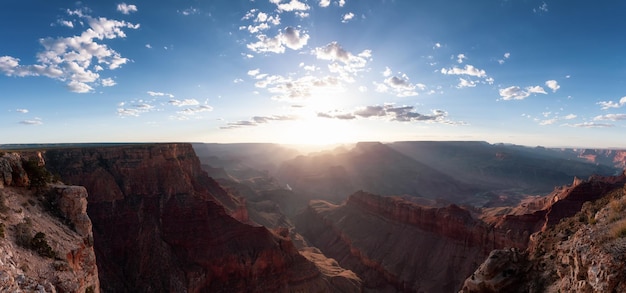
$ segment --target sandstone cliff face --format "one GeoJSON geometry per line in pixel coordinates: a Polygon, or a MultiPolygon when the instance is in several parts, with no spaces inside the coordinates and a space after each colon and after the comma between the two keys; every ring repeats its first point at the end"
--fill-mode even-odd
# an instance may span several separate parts
{"type": "Polygon", "coordinates": [[[60,174],[63,180],[84,185],[90,193],[88,212],[93,222],[94,240],[103,291],[110,292],[302,292],[322,292],[336,290],[335,284],[340,283],[349,291],[360,290],[360,280],[339,275],[331,277],[321,274],[319,268],[298,253],[290,239],[272,232],[263,227],[251,227],[229,216],[217,199],[229,200],[230,196],[202,170],[190,144],[159,144],[148,145],[119,146],[112,148],[85,148],[50,150],[44,154],[52,171],[60,174]]]}
{"type": "Polygon", "coordinates": [[[321,249],[324,254],[338,260],[340,265],[357,273],[364,280],[366,288],[386,292],[451,292],[458,289],[460,283],[477,265],[493,247],[493,231],[479,221],[472,218],[468,211],[453,205],[445,208],[435,208],[423,207],[398,198],[378,196],[362,192],[350,196],[345,205],[335,205],[322,201],[312,201],[307,210],[297,218],[296,227],[311,243],[321,249]]]}
{"type": "Polygon", "coordinates": [[[626,177],[622,175],[613,177],[593,177],[586,181],[576,180],[573,185],[562,189],[560,193],[553,194],[553,202],[546,210],[543,229],[530,237],[531,241],[527,250],[519,252],[515,250],[497,250],[469,277],[465,280],[462,292],[624,292],[626,288],[626,221],[623,216],[626,209],[626,177]]]}
{"type": "Polygon", "coordinates": [[[37,191],[25,188],[29,182],[28,175],[21,162],[29,158],[17,153],[0,156],[0,192],[0,292],[100,292],[98,275],[92,237],[91,222],[86,213],[87,203],[87,193],[84,187],[58,184],[39,187],[37,191]]]}

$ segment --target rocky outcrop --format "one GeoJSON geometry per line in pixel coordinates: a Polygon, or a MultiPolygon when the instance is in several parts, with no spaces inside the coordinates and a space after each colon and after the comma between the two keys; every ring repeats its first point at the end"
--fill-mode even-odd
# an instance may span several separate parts
{"type": "Polygon", "coordinates": [[[0,190],[0,292],[100,292],[98,273],[92,238],[91,222],[86,212],[87,206],[87,193],[84,187],[57,184],[38,187],[37,191],[25,188],[30,181],[27,172],[21,163],[29,157],[18,153],[11,153],[0,158],[0,171],[3,184],[0,190]]]}
{"type": "MultiPolygon", "coordinates": [[[[255,227],[245,224],[230,216],[217,199],[228,200],[233,198],[202,170],[198,159],[190,144],[147,144],[123,146],[57,149],[47,151],[45,157],[53,172],[61,175],[63,180],[84,185],[89,192],[88,213],[93,222],[94,240],[103,292],[326,292],[336,290],[337,277],[345,279],[341,284],[348,291],[359,291],[361,280],[344,275],[330,277],[321,273],[319,268],[299,253],[289,238],[272,232],[264,227],[255,227]]],[[[233,201],[235,214],[243,218],[248,217],[233,201]]]]}
{"type": "Polygon", "coordinates": [[[0,188],[7,186],[27,187],[30,182],[27,174],[22,165],[22,157],[17,153],[8,153],[0,156],[0,188]]]}
{"type": "Polygon", "coordinates": [[[528,249],[522,252],[505,250],[492,252],[497,258],[489,257],[464,283],[462,292],[624,292],[626,288],[626,256],[626,220],[623,215],[626,210],[626,177],[622,175],[611,177],[593,177],[586,181],[577,180],[571,185],[552,195],[552,203],[547,207],[541,231],[531,235],[528,249]]]}

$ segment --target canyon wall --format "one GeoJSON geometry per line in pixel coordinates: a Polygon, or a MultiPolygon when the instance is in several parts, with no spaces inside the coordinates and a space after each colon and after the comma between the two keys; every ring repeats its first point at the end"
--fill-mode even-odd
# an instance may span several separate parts
{"type": "Polygon", "coordinates": [[[28,166],[42,172],[30,175],[43,175],[45,171],[42,160],[38,153],[24,154],[10,153],[0,155],[0,292],[100,292],[98,273],[93,245],[92,224],[86,212],[88,195],[86,189],[80,186],[69,186],[57,183],[51,184],[42,181],[35,188],[32,183],[45,178],[37,176],[29,177],[28,166]]]}
{"type": "Polygon", "coordinates": [[[85,186],[90,193],[88,212],[93,222],[94,240],[102,288],[106,292],[265,292],[326,292],[341,289],[348,292],[360,290],[360,280],[344,275],[323,275],[318,266],[301,255],[288,237],[270,231],[264,227],[255,227],[245,224],[230,216],[218,200],[228,201],[232,198],[201,169],[199,161],[190,144],[142,144],[110,147],[66,148],[46,151],[45,158],[51,171],[60,175],[64,181],[85,186]]]}

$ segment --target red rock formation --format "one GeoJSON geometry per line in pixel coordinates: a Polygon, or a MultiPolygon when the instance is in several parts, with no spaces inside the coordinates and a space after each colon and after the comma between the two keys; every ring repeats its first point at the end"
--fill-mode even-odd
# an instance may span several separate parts
{"type": "MultiPolygon", "coordinates": [[[[202,170],[191,146],[187,144],[151,144],[126,146],[48,150],[45,155],[51,170],[61,175],[63,180],[84,185],[90,193],[88,212],[93,222],[95,246],[103,291],[130,292],[259,292],[332,291],[334,287],[315,265],[298,253],[289,239],[272,233],[265,228],[246,225],[229,216],[216,198],[229,199],[229,195],[202,170]]],[[[359,280],[353,280],[351,290],[359,290],[359,280]]]]}

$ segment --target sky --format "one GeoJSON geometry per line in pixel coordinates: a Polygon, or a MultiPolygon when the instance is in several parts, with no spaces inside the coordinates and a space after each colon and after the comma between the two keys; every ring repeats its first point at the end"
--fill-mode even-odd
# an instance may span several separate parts
{"type": "Polygon", "coordinates": [[[470,140],[552,147],[626,148],[626,23],[626,1],[446,0],[337,0],[85,1],[2,0],[0,4],[0,106],[0,143],[159,142],[183,141],[228,143],[241,142],[268,142],[294,144],[323,144],[361,141],[470,140]]]}

